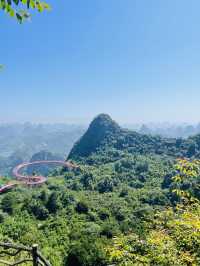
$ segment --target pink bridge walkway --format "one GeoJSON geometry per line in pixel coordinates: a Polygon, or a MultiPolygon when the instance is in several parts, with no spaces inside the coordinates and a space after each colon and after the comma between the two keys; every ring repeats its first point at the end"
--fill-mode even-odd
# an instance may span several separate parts
{"type": "Polygon", "coordinates": [[[13,170],[12,172],[14,177],[16,178],[16,181],[9,182],[9,183],[5,185],[0,188],[0,193],[6,192],[6,191],[11,189],[20,183],[25,184],[29,186],[33,186],[40,185],[46,182],[46,177],[42,176],[43,175],[37,176],[30,176],[24,175],[20,173],[22,169],[28,166],[34,165],[45,164],[51,164],[60,165],[69,169],[74,169],[78,167],[74,164],[68,161],[62,161],[50,160],[46,160],[44,161],[40,161],[26,162],[16,166],[13,170]]]}

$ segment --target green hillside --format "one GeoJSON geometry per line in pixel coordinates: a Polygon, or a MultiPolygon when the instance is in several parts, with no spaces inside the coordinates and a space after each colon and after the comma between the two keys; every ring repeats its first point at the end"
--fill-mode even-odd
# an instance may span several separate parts
{"type": "MultiPolygon", "coordinates": [[[[51,262],[55,266],[82,266],[134,265],[177,266],[200,265],[200,228],[199,224],[200,216],[200,162],[196,160],[199,156],[200,145],[200,136],[191,137],[186,140],[178,139],[170,139],[141,134],[120,128],[108,115],[102,114],[94,119],[86,132],[74,146],[69,155],[69,159],[75,162],[79,167],[74,170],[58,169],[53,176],[49,177],[47,183],[41,187],[29,188],[20,186],[8,193],[0,195],[1,206],[0,219],[0,240],[27,244],[38,243],[43,253],[51,262]],[[187,159],[176,161],[181,157],[187,157],[187,159]]],[[[43,153],[37,156],[47,156],[43,153]]]]}
{"type": "Polygon", "coordinates": [[[69,154],[68,159],[84,161],[90,164],[94,162],[95,163],[101,159],[102,159],[101,163],[112,161],[119,158],[123,153],[146,155],[161,155],[170,156],[171,158],[184,157],[200,157],[200,135],[198,135],[185,139],[165,138],[158,136],[147,135],[128,130],[122,128],[106,114],[99,114],[91,123],[87,131],[74,146],[69,154]]]}

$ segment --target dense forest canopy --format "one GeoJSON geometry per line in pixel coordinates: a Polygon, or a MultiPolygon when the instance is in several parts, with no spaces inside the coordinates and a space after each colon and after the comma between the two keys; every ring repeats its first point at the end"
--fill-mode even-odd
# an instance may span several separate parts
{"type": "MultiPolygon", "coordinates": [[[[30,188],[19,186],[15,189],[5,194],[0,195],[1,204],[0,221],[0,240],[5,241],[10,241],[27,245],[38,243],[46,257],[56,266],[67,265],[82,265],[89,266],[118,265],[122,266],[129,265],[155,265],[159,266],[170,265],[200,265],[200,229],[199,225],[200,213],[200,160],[200,135],[185,139],[175,139],[146,135],[123,129],[107,115],[101,114],[94,119],[86,132],[74,146],[67,157],[79,166],[75,170],[57,169],[49,176],[46,184],[40,187],[30,188]]],[[[51,155],[45,153],[39,154],[37,158],[51,155]]]]}

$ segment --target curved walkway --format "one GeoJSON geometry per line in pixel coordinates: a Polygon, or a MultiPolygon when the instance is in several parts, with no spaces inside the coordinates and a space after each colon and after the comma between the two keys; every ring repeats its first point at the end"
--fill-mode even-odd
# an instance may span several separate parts
{"type": "Polygon", "coordinates": [[[0,193],[4,192],[11,189],[16,186],[16,185],[21,183],[29,186],[33,186],[40,185],[46,182],[47,178],[41,175],[37,176],[34,176],[24,175],[19,172],[24,168],[28,166],[36,165],[41,164],[50,164],[61,165],[65,167],[70,169],[74,169],[78,167],[72,163],[68,161],[64,161],[48,160],[42,160],[44,161],[39,161],[27,162],[20,164],[15,167],[12,172],[14,177],[16,178],[16,181],[11,182],[5,185],[0,188],[0,193]]]}

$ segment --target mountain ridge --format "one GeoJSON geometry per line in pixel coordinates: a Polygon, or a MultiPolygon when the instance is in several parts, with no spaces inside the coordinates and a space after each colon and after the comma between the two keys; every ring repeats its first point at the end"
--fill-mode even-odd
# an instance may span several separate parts
{"type": "Polygon", "coordinates": [[[107,158],[104,160],[109,161],[109,155],[111,160],[114,153],[125,152],[133,154],[139,153],[142,154],[156,154],[160,155],[165,154],[174,157],[188,157],[190,158],[195,155],[200,157],[200,135],[196,135],[192,137],[185,139],[167,138],[159,136],[153,136],[149,134],[143,134],[133,131],[126,129],[121,128],[109,115],[105,114],[100,114],[94,118],[85,134],[76,142],[69,154],[68,159],[79,160],[86,159],[86,161],[91,161],[91,157],[101,153],[103,157],[107,152],[107,158]]]}
{"type": "Polygon", "coordinates": [[[81,157],[89,156],[92,152],[97,151],[98,147],[100,147],[103,143],[103,141],[111,135],[115,135],[120,133],[121,129],[119,125],[113,120],[112,120],[110,116],[102,113],[95,117],[91,123],[90,124],[88,129],[84,135],[77,141],[69,154],[68,158],[81,157]]]}

